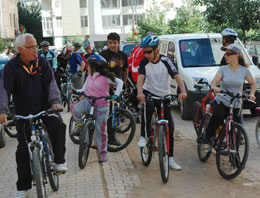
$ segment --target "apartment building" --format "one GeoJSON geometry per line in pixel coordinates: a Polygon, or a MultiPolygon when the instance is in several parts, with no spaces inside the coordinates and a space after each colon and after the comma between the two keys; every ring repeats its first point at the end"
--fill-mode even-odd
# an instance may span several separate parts
{"type": "Polygon", "coordinates": [[[18,32],[19,27],[18,22],[18,17],[17,0],[0,0],[0,38],[3,39],[15,39],[15,37],[18,32]]]}

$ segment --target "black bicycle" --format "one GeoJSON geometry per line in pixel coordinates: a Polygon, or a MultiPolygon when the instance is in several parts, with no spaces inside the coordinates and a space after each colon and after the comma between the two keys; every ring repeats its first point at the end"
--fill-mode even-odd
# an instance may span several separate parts
{"type": "Polygon", "coordinates": [[[65,107],[67,104],[67,112],[70,112],[71,98],[71,93],[70,95],[69,90],[73,90],[72,75],[69,68],[68,67],[62,75],[62,82],[60,88],[61,86],[61,97],[62,105],[65,107]]]}
{"type": "Polygon", "coordinates": [[[15,115],[14,104],[11,98],[11,101],[10,101],[8,110],[7,115],[8,124],[3,126],[4,128],[4,130],[9,137],[16,138],[17,136],[17,132],[15,128],[16,124],[16,121],[13,119],[15,115]]]}
{"type": "Polygon", "coordinates": [[[58,175],[64,174],[60,172],[59,173],[55,171],[54,167],[55,165],[54,160],[54,156],[51,142],[45,127],[40,117],[48,116],[55,113],[63,111],[59,109],[57,110],[52,110],[42,111],[35,115],[31,114],[27,116],[15,115],[15,120],[23,119],[24,120],[28,120],[30,125],[31,133],[31,142],[27,142],[30,158],[31,169],[32,175],[33,183],[36,187],[37,194],[38,198],[47,197],[46,192],[46,188],[45,184],[49,181],[53,191],[57,191],[59,187],[59,179],[58,175]]]}

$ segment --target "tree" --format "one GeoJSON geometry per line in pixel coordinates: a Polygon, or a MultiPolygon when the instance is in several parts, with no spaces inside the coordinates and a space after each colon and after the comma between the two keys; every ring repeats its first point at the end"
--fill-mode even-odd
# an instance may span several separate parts
{"type": "Polygon", "coordinates": [[[220,27],[222,31],[226,27],[234,28],[233,29],[242,31],[242,38],[244,42],[246,39],[246,31],[249,31],[250,29],[254,29],[258,28],[259,23],[260,9],[259,10],[260,4],[260,0],[238,0],[240,1],[234,0],[194,0],[195,3],[201,5],[206,6],[206,10],[205,10],[204,14],[207,20],[211,24],[216,27],[220,27]]]}
{"type": "Polygon", "coordinates": [[[43,40],[42,27],[41,8],[39,7],[32,7],[29,9],[22,7],[20,3],[18,3],[18,7],[19,23],[19,27],[23,26],[24,29],[25,27],[25,33],[29,33],[33,34],[36,39],[38,43],[38,44],[43,40]]]}
{"type": "Polygon", "coordinates": [[[159,35],[164,34],[168,32],[168,27],[165,20],[165,13],[159,10],[160,9],[156,6],[155,6],[152,8],[144,14],[143,14],[141,18],[138,18],[137,23],[138,35],[142,38],[146,36],[147,32],[151,32],[155,33],[159,35]]]}

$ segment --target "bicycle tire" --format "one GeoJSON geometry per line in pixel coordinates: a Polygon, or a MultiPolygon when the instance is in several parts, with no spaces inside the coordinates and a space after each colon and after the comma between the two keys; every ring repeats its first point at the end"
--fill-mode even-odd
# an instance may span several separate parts
{"type": "MultiPolygon", "coordinates": [[[[201,162],[206,162],[210,156],[212,151],[212,146],[208,144],[200,143],[198,141],[197,146],[197,150],[198,156],[201,162]]],[[[210,119],[210,115],[208,114],[206,114],[203,119],[201,128],[201,136],[205,134],[207,132],[205,131],[208,125],[209,119],[210,119]]]]}
{"type": "Polygon", "coordinates": [[[71,141],[75,144],[80,144],[80,135],[76,136],[71,134],[71,132],[75,127],[76,122],[73,121],[73,117],[71,116],[69,124],[69,134],[71,141]]]}
{"type": "Polygon", "coordinates": [[[144,166],[149,166],[150,163],[152,158],[152,152],[153,154],[152,147],[152,143],[150,138],[149,140],[145,147],[141,147],[140,149],[142,162],[144,166]]]}
{"type": "Polygon", "coordinates": [[[81,169],[83,169],[86,165],[88,158],[90,149],[92,144],[92,140],[94,131],[94,127],[92,131],[91,127],[92,129],[92,123],[90,122],[88,122],[84,125],[80,138],[79,152],[78,159],[78,164],[81,169]]]}
{"type": "Polygon", "coordinates": [[[68,94],[68,97],[66,102],[67,104],[67,112],[70,112],[71,100],[71,94],[68,94]]]}
{"type": "MultiPolygon", "coordinates": [[[[17,133],[16,129],[14,129],[12,130],[10,125],[9,127],[9,123],[8,125],[4,125],[4,130],[9,137],[16,138],[18,134],[17,133]]],[[[14,125],[13,128],[15,125],[14,123],[14,125]]]]}
{"type": "Polygon", "coordinates": [[[59,177],[54,170],[54,155],[51,142],[47,132],[46,132],[44,136],[44,140],[47,145],[48,149],[49,157],[47,161],[47,154],[45,150],[45,159],[46,169],[48,177],[50,184],[51,187],[54,192],[58,191],[59,187],[59,177]]]}
{"type": "Polygon", "coordinates": [[[169,176],[169,158],[168,154],[167,147],[166,127],[164,125],[160,125],[158,131],[158,145],[159,161],[161,177],[164,183],[168,182],[169,176]]]}
{"type": "Polygon", "coordinates": [[[259,118],[256,124],[255,133],[256,140],[259,145],[260,145],[260,121],[259,118]]]}
{"type": "MultiPolygon", "coordinates": [[[[110,145],[109,144],[107,148],[109,152],[117,152],[122,150],[128,146],[131,142],[132,141],[135,134],[136,129],[136,125],[135,120],[132,114],[132,113],[125,109],[119,108],[118,107],[115,117],[116,120],[118,115],[120,118],[120,119],[124,117],[124,121],[123,122],[127,122],[128,119],[129,121],[130,129],[129,127],[128,131],[123,131],[119,128],[122,127],[122,123],[122,121],[118,127],[117,125],[115,129],[113,129],[118,140],[122,143],[118,146],[110,145]]],[[[107,122],[112,122],[112,116],[110,115],[107,122]]]]}
{"type": "Polygon", "coordinates": [[[6,139],[4,130],[4,126],[2,124],[0,127],[0,148],[3,148],[6,144],[6,139]]]}
{"type": "Polygon", "coordinates": [[[45,184],[43,175],[43,169],[40,157],[39,149],[36,146],[32,152],[32,166],[33,178],[36,186],[37,196],[38,198],[42,198],[47,197],[46,194],[45,184]]]}
{"type": "Polygon", "coordinates": [[[232,179],[238,176],[242,171],[245,167],[248,158],[249,150],[249,140],[248,135],[246,131],[242,125],[238,123],[234,123],[231,127],[232,132],[228,132],[229,137],[228,138],[230,146],[230,148],[234,151],[232,152],[228,151],[226,147],[223,148],[223,145],[227,145],[225,141],[226,141],[226,133],[223,133],[223,134],[220,138],[217,149],[216,156],[216,161],[217,167],[219,172],[222,177],[228,180],[232,179]],[[223,163],[228,162],[229,167],[231,164],[231,168],[235,168],[237,170],[230,172],[232,173],[227,173],[227,167],[226,163],[222,167],[222,157],[225,157],[223,156],[228,156],[228,160],[224,160],[223,163]],[[229,134],[233,134],[234,132],[236,135],[236,146],[234,146],[233,136],[229,134]],[[239,154],[243,152],[243,156],[239,154]],[[235,147],[237,147],[236,151],[235,147]]]}
{"type": "Polygon", "coordinates": [[[201,103],[197,101],[196,100],[193,104],[193,125],[197,135],[198,138],[201,134],[202,124],[201,126],[203,119],[204,115],[204,111],[202,107],[200,108],[201,103]]]}

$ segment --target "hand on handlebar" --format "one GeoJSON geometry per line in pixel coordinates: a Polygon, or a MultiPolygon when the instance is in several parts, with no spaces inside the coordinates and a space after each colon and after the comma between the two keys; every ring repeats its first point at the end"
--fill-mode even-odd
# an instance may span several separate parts
{"type": "Polygon", "coordinates": [[[178,101],[181,102],[179,101],[183,101],[187,98],[187,94],[185,93],[180,93],[178,97],[178,101]]]}
{"type": "Polygon", "coordinates": [[[62,105],[58,104],[53,104],[51,107],[52,110],[60,109],[64,109],[64,107],[62,105]]]}
{"type": "Polygon", "coordinates": [[[253,101],[257,100],[255,99],[257,98],[253,95],[249,95],[249,99],[253,101]]]}
{"type": "Polygon", "coordinates": [[[214,93],[220,93],[221,91],[222,90],[218,87],[213,87],[215,88],[212,88],[214,93]]]}
{"type": "Polygon", "coordinates": [[[137,95],[137,99],[143,103],[145,102],[145,95],[142,93],[141,93],[137,95]]]}
{"type": "Polygon", "coordinates": [[[3,113],[1,113],[0,116],[0,124],[7,124],[8,122],[7,118],[7,114],[3,113]]]}

